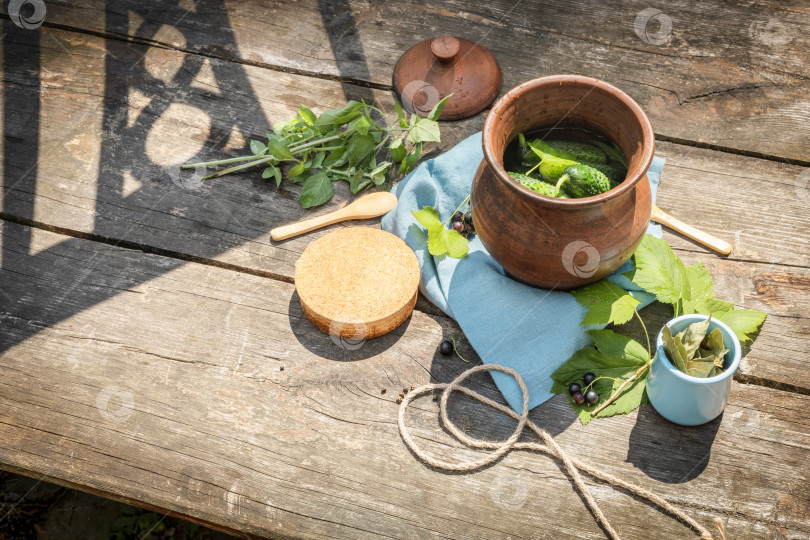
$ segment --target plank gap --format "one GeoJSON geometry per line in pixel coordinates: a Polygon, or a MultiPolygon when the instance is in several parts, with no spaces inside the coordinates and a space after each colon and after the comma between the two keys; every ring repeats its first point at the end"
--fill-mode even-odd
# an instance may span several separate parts
{"type": "Polygon", "coordinates": [[[734,376],[734,380],[742,384],[759,386],[797,394],[810,396],[810,388],[808,388],[764,378],[749,374],[742,373],[738,371],[734,376]]]}
{"type": "MultiPolygon", "coordinates": [[[[41,25],[50,28],[93,36],[105,39],[113,39],[128,43],[140,44],[157,47],[162,49],[254,67],[317,79],[324,80],[384,91],[393,91],[393,84],[383,84],[355,78],[339,76],[261,62],[196,50],[192,50],[186,47],[174,47],[165,43],[148,39],[137,39],[127,35],[95,31],[46,21],[41,25]]],[[[713,150],[719,152],[761,159],[805,167],[810,167],[810,160],[803,160],[791,159],[775,155],[730,147],[675,137],[654,133],[655,139],[684,146],[713,150]]],[[[0,18],[8,19],[8,15],[0,13],[0,18]]],[[[703,96],[699,95],[686,98],[687,100],[703,96]]],[[[482,113],[486,114],[491,109],[487,108],[482,113]]],[[[711,92],[707,95],[719,92],[711,92]]]]}
{"type": "MultiPolygon", "coordinates": [[[[108,237],[92,233],[83,232],[47,224],[37,221],[0,212],[0,219],[10,222],[63,235],[116,247],[134,250],[169,258],[185,261],[275,280],[294,285],[294,278],[283,275],[224,262],[151,246],[136,242],[108,237]]],[[[734,380],[742,384],[758,386],[801,395],[810,395],[810,388],[799,386],[739,372],[734,375],[734,380]]],[[[423,299],[420,295],[415,311],[442,318],[454,323],[456,322],[431,303],[423,299]]],[[[677,248],[676,251],[685,251],[677,248]]]]}
{"type": "MultiPolygon", "coordinates": [[[[126,35],[83,29],[55,23],[44,22],[42,26],[59,30],[94,36],[104,39],[113,39],[127,43],[145,45],[170,51],[174,51],[196,56],[224,61],[286,73],[362,87],[386,91],[393,91],[393,85],[339,76],[261,62],[207,52],[203,52],[183,47],[174,47],[168,44],[150,39],[136,38],[126,35]]],[[[8,19],[7,14],[1,14],[0,17],[8,19]]]]}
{"type": "Polygon", "coordinates": [[[204,265],[216,267],[241,273],[248,274],[292,284],[294,282],[292,276],[286,276],[272,272],[241,266],[213,259],[205,258],[172,250],[165,249],[127,240],[114,238],[70,229],[0,212],[0,219],[5,221],[81,239],[142,252],[204,265]]]}
{"type": "Polygon", "coordinates": [[[731,154],[760,159],[797,166],[810,167],[810,160],[804,160],[792,159],[759,152],[729,147],[699,141],[695,141],[654,133],[656,141],[662,141],[684,146],[711,150],[731,154]]]}

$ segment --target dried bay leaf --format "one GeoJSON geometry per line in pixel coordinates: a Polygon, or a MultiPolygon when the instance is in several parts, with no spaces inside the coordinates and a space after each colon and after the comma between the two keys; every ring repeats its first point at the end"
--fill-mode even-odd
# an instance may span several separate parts
{"type": "Polygon", "coordinates": [[[701,344],[702,348],[713,349],[723,349],[724,345],[722,331],[718,328],[714,328],[704,339],[701,344]]]}
{"type": "Polygon", "coordinates": [[[711,316],[706,319],[689,325],[685,330],[677,334],[675,337],[680,339],[684,347],[686,353],[685,357],[687,361],[693,358],[699,348],[701,343],[706,335],[711,321],[711,316]]]}
{"type": "Polygon", "coordinates": [[[686,365],[688,360],[686,356],[686,352],[683,345],[678,338],[673,337],[669,326],[664,326],[663,333],[664,349],[668,358],[676,368],[685,373],[687,368],[686,365]]]}
{"type": "Polygon", "coordinates": [[[704,378],[708,377],[715,367],[714,357],[710,357],[706,358],[698,358],[691,360],[687,363],[687,368],[686,373],[692,376],[697,377],[704,378]]]}
{"type": "MultiPolygon", "coordinates": [[[[725,347],[721,330],[718,327],[711,332],[702,340],[699,352],[700,356],[705,358],[711,356],[714,358],[714,364],[717,369],[715,374],[721,373],[724,366],[724,357],[729,351],[725,347]]],[[[714,376],[712,373],[710,376],[714,376]]]]}
{"type": "Polygon", "coordinates": [[[692,376],[701,378],[712,377],[723,372],[724,357],[728,350],[724,348],[723,337],[720,329],[716,329],[706,335],[712,318],[710,317],[705,320],[691,324],[683,331],[673,336],[669,327],[665,327],[662,333],[665,351],[675,367],[684,373],[692,376]]]}

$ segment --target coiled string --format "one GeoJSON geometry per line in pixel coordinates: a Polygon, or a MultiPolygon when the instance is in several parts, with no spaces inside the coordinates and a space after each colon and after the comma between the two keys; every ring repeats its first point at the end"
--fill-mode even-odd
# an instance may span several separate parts
{"type": "MultiPolygon", "coordinates": [[[[480,365],[467,370],[449,384],[427,384],[408,392],[403,399],[398,412],[398,424],[400,433],[405,443],[418,458],[431,466],[447,470],[470,472],[494,462],[513,449],[533,450],[549,454],[562,462],[576,488],[582,496],[595,519],[610,539],[619,540],[618,534],[608,521],[582,480],[580,470],[595,478],[626,490],[657,505],[672,516],[682,521],[695,530],[703,540],[714,540],[710,532],[680,510],[659,496],[640,487],[595,468],[568,456],[549,433],[528,419],[528,390],[521,376],[515,371],[507,367],[496,365],[480,365]],[[442,389],[439,407],[442,423],[458,440],[472,448],[494,450],[477,460],[467,462],[448,462],[432,457],[419,447],[412,438],[405,424],[405,414],[409,405],[415,398],[442,389]],[[518,420],[515,432],[503,442],[481,440],[470,436],[460,430],[450,419],[447,413],[447,402],[452,391],[459,391],[518,420]],[[522,412],[518,414],[511,409],[461,385],[464,380],[474,374],[482,371],[500,371],[511,375],[519,385],[523,398],[522,412]],[[544,443],[517,442],[527,425],[544,443]]],[[[722,522],[716,518],[715,523],[723,537],[722,522]]]]}

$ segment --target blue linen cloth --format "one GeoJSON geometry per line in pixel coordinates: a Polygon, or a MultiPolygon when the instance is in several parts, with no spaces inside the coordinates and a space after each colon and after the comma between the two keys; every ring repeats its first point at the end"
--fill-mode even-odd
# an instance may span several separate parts
{"type": "MultiPolygon", "coordinates": [[[[456,321],[484,363],[503,365],[512,368],[522,376],[529,390],[530,409],[550,399],[551,373],[577,350],[591,342],[580,323],[585,311],[570,293],[533,288],[508,278],[499,264],[493,260],[477,237],[471,238],[467,258],[434,257],[428,253],[426,232],[410,212],[428,205],[434,207],[444,222],[470,192],[474,174],[483,156],[480,132],[469,137],[447,152],[420,165],[392,189],[400,202],[382,219],[382,228],[402,238],[414,251],[421,267],[420,291],[430,300],[456,321]]],[[[502,372],[491,372],[494,380],[509,405],[518,412],[522,409],[522,395],[514,378],[502,372]]],[[[630,261],[608,278],[627,290],[646,305],[653,300],[652,296],[638,290],[622,273],[632,268],[630,261]]],[[[664,159],[655,157],[648,172],[654,202],[664,159]]],[[[647,233],[661,237],[661,227],[651,223],[647,233]]]]}

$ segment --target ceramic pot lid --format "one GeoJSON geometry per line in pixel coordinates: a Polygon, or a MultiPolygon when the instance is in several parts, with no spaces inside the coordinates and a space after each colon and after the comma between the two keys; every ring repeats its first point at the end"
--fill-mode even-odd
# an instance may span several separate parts
{"type": "Polygon", "coordinates": [[[493,55],[485,48],[469,40],[448,36],[441,36],[417,44],[401,56],[394,70],[393,83],[396,92],[403,105],[409,112],[426,116],[439,101],[449,94],[453,94],[440,116],[440,120],[455,120],[469,117],[483,110],[497,97],[502,84],[501,70],[493,55]]]}

